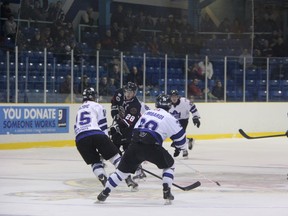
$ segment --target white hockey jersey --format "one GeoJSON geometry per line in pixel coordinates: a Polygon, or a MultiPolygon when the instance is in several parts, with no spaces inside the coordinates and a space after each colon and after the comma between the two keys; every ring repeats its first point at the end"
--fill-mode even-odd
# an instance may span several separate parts
{"type": "Polygon", "coordinates": [[[100,104],[93,101],[85,101],[79,108],[77,112],[76,121],[75,125],[74,126],[74,130],[76,137],[81,133],[91,131],[96,131],[107,134],[108,135],[107,123],[106,112],[105,108],[101,105],[100,104]]]}
{"type": "Polygon", "coordinates": [[[173,140],[173,142],[177,148],[184,149],[186,149],[186,134],[184,130],[179,123],[179,121],[173,117],[170,113],[160,108],[156,108],[158,109],[149,110],[144,113],[137,122],[134,128],[140,131],[144,131],[150,133],[157,141],[159,145],[162,145],[164,140],[169,137],[173,140]]]}
{"type": "Polygon", "coordinates": [[[193,117],[197,117],[200,118],[200,116],[195,104],[193,103],[189,100],[184,97],[180,97],[178,102],[174,105],[173,103],[169,111],[175,118],[179,120],[182,119],[188,119],[191,112],[193,117]]]}

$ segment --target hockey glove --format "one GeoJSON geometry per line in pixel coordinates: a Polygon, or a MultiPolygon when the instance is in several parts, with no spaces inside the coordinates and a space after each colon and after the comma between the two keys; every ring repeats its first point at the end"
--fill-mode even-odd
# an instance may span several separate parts
{"type": "Polygon", "coordinates": [[[193,119],[193,124],[198,127],[197,128],[201,127],[200,126],[200,121],[198,117],[193,117],[192,121],[193,119]]]}
{"type": "Polygon", "coordinates": [[[172,142],[170,146],[174,148],[175,148],[173,156],[176,157],[180,154],[181,149],[180,149],[176,147],[175,146],[174,142],[172,142]]]}
{"type": "Polygon", "coordinates": [[[121,132],[118,124],[114,124],[116,125],[111,126],[110,130],[109,135],[113,136],[114,135],[117,133],[119,133],[121,135],[123,134],[121,132]]]}

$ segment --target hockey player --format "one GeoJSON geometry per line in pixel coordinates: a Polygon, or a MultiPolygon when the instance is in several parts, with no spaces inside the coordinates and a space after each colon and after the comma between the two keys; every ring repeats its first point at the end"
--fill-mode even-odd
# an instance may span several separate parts
{"type": "MultiPolygon", "coordinates": [[[[120,118],[119,117],[120,112],[123,116],[124,110],[123,104],[124,102],[124,93],[126,86],[123,87],[118,89],[117,89],[114,94],[111,100],[111,115],[113,120],[116,121],[120,118]]],[[[149,108],[144,102],[140,102],[141,104],[141,114],[142,114],[147,110],[149,110],[149,108]]],[[[128,86],[137,85],[133,83],[131,83],[133,82],[128,82],[127,86],[128,86]]]]}
{"type": "Polygon", "coordinates": [[[98,178],[104,187],[107,180],[107,178],[101,158],[102,156],[105,160],[109,160],[115,167],[117,167],[121,158],[120,153],[117,147],[111,141],[108,136],[106,113],[106,111],[103,106],[96,102],[96,93],[94,88],[86,88],[83,92],[83,102],[77,111],[76,122],[74,126],[76,146],[79,152],[86,163],[86,164],[91,165],[93,172],[98,178]]]}
{"type": "Polygon", "coordinates": [[[157,109],[146,111],[137,122],[134,129],[131,143],[126,151],[125,151],[123,156],[116,171],[110,175],[104,189],[97,197],[98,201],[105,201],[112,190],[118,186],[121,181],[127,177],[130,173],[134,173],[140,164],[145,160],[155,164],[158,168],[163,170],[162,178],[163,190],[163,197],[167,204],[170,204],[174,197],[171,192],[171,187],[173,183],[175,165],[173,157],[169,153],[162,145],[164,140],[169,137],[172,139],[175,147],[174,157],[178,156],[181,150],[186,149],[186,135],[184,130],[179,123],[179,121],[172,116],[168,111],[171,106],[171,100],[169,95],[161,95],[157,97],[155,105],[157,109]]]}
{"type": "MultiPolygon", "coordinates": [[[[120,104],[122,100],[120,91],[119,90],[116,96],[116,101],[119,101],[118,108],[118,115],[115,110],[114,114],[114,124],[111,126],[110,131],[111,138],[114,144],[118,147],[120,151],[125,152],[125,151],[130,143],[132,135],[132,131],[136,123],[141,115],[141,111],[142,105],[136,96],[138,88],[136,84],[129,81],[125,87],[124,85],[123,92],[123,100],[122,105],[120,104]]],[[[130,175],[126,180],[127,185],[132,187],[132,190],[137,190],[138,184],[132,180],[130,175]]],[[[147,176],[145,174],[140,168],[137,173],[139,175],[143,178],[147,176]]]]}
{"type": "MultiPolygon", "coordinates": [[[[198,111],[196,105],[189,100],[184,97],[180,96],[177,90],[171,90],[170,93],[172,104],[172,105],[169,111],[176,119],[178,119],[181,125],[184,128],[185,132],[189,121],[189,116],[191,112],[192,115],[192,119],[194,124],[198,129],[200,126],[200,116],[198,111]]],[[[193,147],[194,139],[189,137],[188,142],[188,148],[191,150],[193,147]]],[[[183,153],[183,157],[187,158],[188,156],[188,150],[184,150],[183,153]]]]}

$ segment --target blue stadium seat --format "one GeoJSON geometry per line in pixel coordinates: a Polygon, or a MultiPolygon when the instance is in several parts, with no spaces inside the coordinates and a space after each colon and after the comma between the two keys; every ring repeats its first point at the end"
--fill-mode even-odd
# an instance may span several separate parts
{"type": "Polygon", "coordinates": [[[269,90],[274,91],[274,90],[277,91],[281,90],[281,84],[280,80],[269,80],[269,90]]]}
{"type": "Polygon", "coordinates": [[[280,101],[284,98],[283,93],[281,90],[273,90],[272,92],[271,90],[269,97],[270,95],[270,101],[280,101]]]}
{"type": "Polygon", "coordinates": [[[258,80],[257,79],[256,84],[259,90],[265,90],[267,88],[267,84],[266,79],[261,79],[263,80],[258,80]]]}
{"type": "Polygon", "coordinates": [[[255,80],[260,79],[259,75],[258,70],[254,69],[249,69],[247,70],[246,71],[246,79],[248,79],[253,80],[251,79],[255,80]]]}
{"type": "Polygon", "coordinates": [[[257,100],[260,101],[266,101],[266,99],[267,91],[265,90],[258,90],[258,92],[257,97],[258,95],[257,100]]]}
{"type": "Polygon", "coordinates": [[[288,91],[288,80],[281,80],[280,82],[281,90],[284,91],[288,91]]]}
{"type": "Polygon", "coordinates": [[[257,82],[253,79],[248,79],[250,80],[246,80],[246,88],[252,89],[256,89],[257,88],[256,83],[257,82]]]}
{"type": "Polygon", "coordinates": [[[259,69],[258,71],[259,75],[259,79],[266,80],[267,78],[267,71],[262,69],[259,69]]]}

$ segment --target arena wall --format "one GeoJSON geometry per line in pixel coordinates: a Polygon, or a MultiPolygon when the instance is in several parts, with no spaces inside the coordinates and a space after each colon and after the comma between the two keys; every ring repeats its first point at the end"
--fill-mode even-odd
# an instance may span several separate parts
{"type": "MultiPolygon", "coordinates": [[[[14,149],[40,147],[50,147],[75,146],[73,126],[75,117],[79,104],[16,104],[0,104],[0,149],[14,149]],[[38,108],[51,112],[44,113],[41,117],[37,117],[32,113],[30,117],[28,112],[38,108]],[[65,115],[67,119],[59,123],[58,114],[50,110],[61,110],[61,114],[65,110],[65,115]],[[41,121],[37,129],[23,123],[25,121],[32,124],[41,121]],[[14,115],[14,110],[21,112],[27,116],[14,115]],[[22,121],[23,124],[10,124],[14,121],[22,121]],[[58,124],[55,125],[55,118],[58,124]]],[[[241,138],[237,130],[241,128],[251,135],[265,135],[283,133],[287,130],[288,114],[287,103],[198,103],[196,104],[201,116],[201,124],[200,128],[194,127],[191,117],[187,129],[187,137],[192,137],[197,139],[241,138]]],[[[110,114],[110,104],[103,104],[107,110],[108,118],[108,125],[111,125],[112,121],[110,114]]],[[[150,108],[154,108],[154,104],[148,104],[150,108]]]]}

